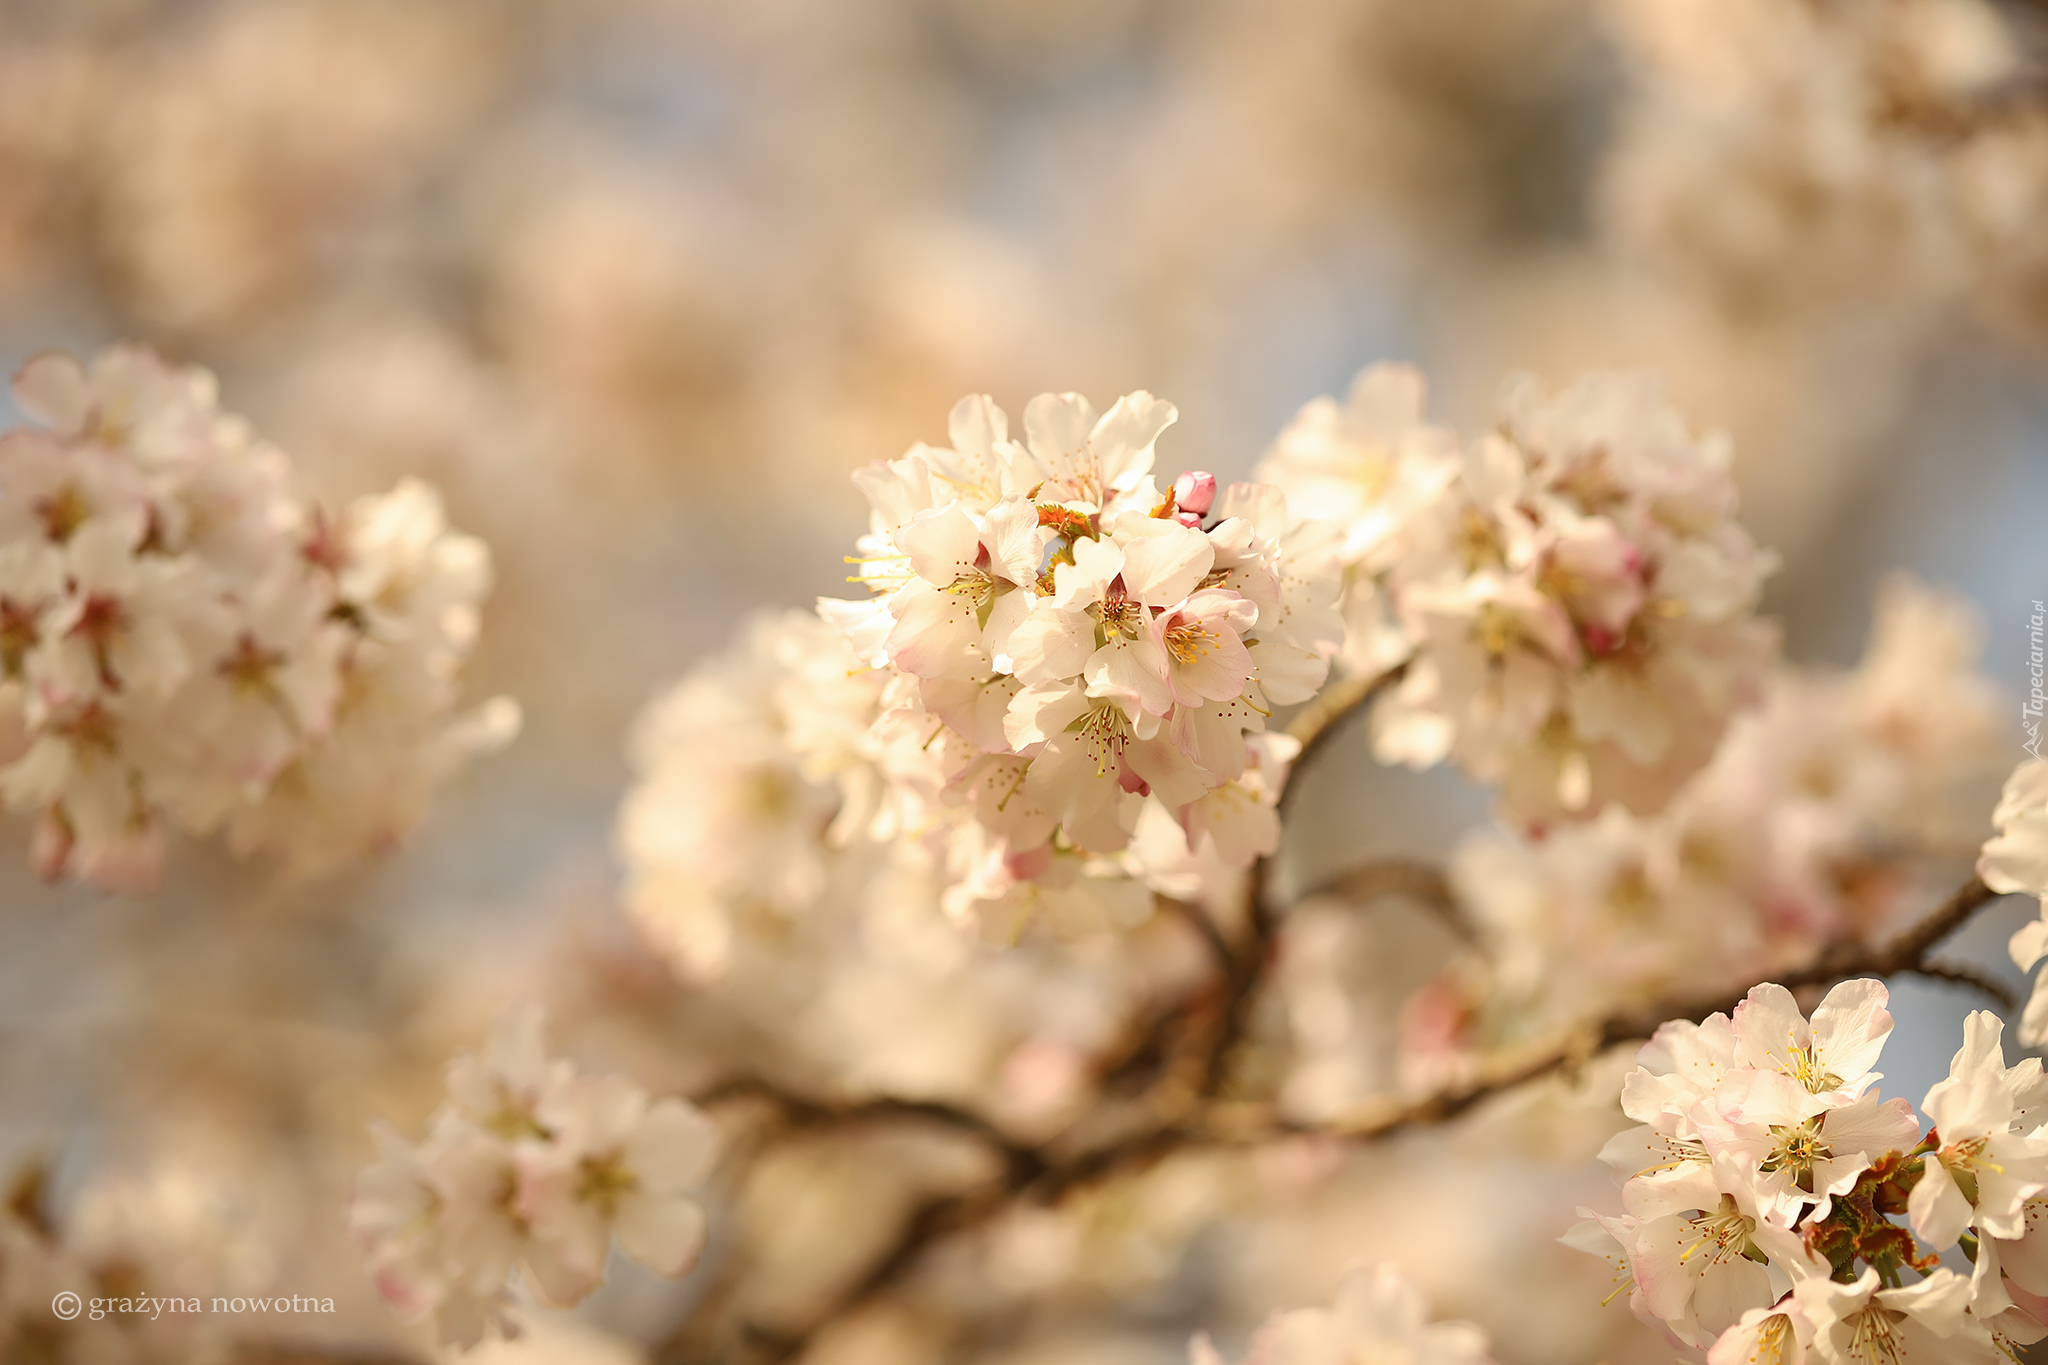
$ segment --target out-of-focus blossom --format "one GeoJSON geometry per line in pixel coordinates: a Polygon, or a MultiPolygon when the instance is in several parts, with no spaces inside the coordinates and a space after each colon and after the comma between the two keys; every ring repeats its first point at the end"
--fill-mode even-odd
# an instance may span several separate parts
{"type": "Polygon", "coordinates": [[[302,300],[314,283],[346,266],[349,244],[395,207],[482,106],[503,58],[482,11],[460,3],[423,10],[381,3],[317,2],[287,7],[234,3],[215,6],[171,41],[135,54],[103,92],[102,128],[85,166],[97,184],[97,243],[137,311],[157,327],[208,332],[254,322],[302,300]]]}
{"type": "Polygon", "coordinates": [[[141,348],[114,347],[87,367],[55,352],[33,359],[15,379],[16,398],[45,424],[0,435],[0,668],[16,730],[0,783],[10,808],[36,815],[34,861],[45,878],[73,875],[103,887],[143,892],[156,884],[169,826],[201,835],[223,827],[237,852],[268,851],[302,873],[393,844],[419,822],[433,789],[471,754],[503,743],[517,727],[517,709],[503,698],[468,716],[455,715],[458,671],[476,636],[477,604],[490,585],[489,554],[480,542],[447,531],[435,493],[417,482],[351,505],[335,524],[292,491],[285,457],[217,407],[210,374],[171,367],[141,348]]]}
{"type": "MultiPolygon", "coordinates": [[[[1260,1329],[1244,1359],[1244,1365],[1344,1365],[1357,1361],[1385,1362],[1389,1365],[1487,1365],[1491,1359],[1485,1334],[1472,1324],[1453,1322],[1429,1323],[1421,1294],[1392,1269],[1352,1270],[1340,1283],[1331,1309],[1311,1308],[1276,1314],[1260,1329]]],[[[1223,1358],[1206,1337],[1196,1337],[1191,1348],[1192,1365],[1223,1365],[1223,1358]]]]}
{"type": "MultiPolygon", "coordinates": [[[[618,832],[628,871],[627,906],[645,938],[685,978],[709,1017],[774,1045],[775,1067],[830,1093],[896,1093],[974,1103],[1028,1124],[1061,1114],[1081,1098],[1092,1059],[1148,993],[1153,972],[1179,979],[1173,927],[1152,921],[1152,880],[1196,896],[1213,872],[1181,866],[1147,841],[1170,843],[1189,862],[1183,830],[1161,811],[1164,832],[1141,825],[1141,847],[1122,859],[1054,862],[1042,881],[1022,883],[980,909],[989,944],[962,933],[942,907],[949,867],[920,836],[958,816],[942,804],[929,765],[932,724],[893,726],[891,706],[916,680],[864,667],[837,630],[810,613],[757,617],[734,648],[707,661],[651,707],[636,742],[641,778],[622,806],[618,832]]],[[[1270,759],[1250,765],[1241,781],[1261,801],[1270,759]]]]}
{"type": "Polygon", "coordinates": [[[1343,530],[1339,552],[1347,574],[1343,601],[1348,634],[1342,664],[1368,676],[1406,657],[1412,650],[1391,611],[1386,583],[1413,543],[1415,519],[1458,478],[1460,468],[1456,433],[1424,419],[1424,376],[1411,367],[1382,364],[1360,371],[1343,405],[1325,396],[1307,404],[1281,433],[1260,464],[1257,476],[1284,491],[1292,514],[1336,524],[1343,530]]]}
{"type": "Polygon", "coordinates": [[[63,1210],[53,1206],[46,1172],[33,1163],[12,1174],[0,1212],[0,1358],[166,1365],[247,1348],[270,1333],[264,1319],[208,1313],[212,1295],[269,1294],[278,1251],[247,1230],[249,1211],[222,1175],[169,1161],[149,1169],[98,1173],[63,1210]],[[60,1294],[77,1295],[77,1308],[68,1310],[60,1294]]]}
{"type": "Polygon", "coordinates": [[[472,1347],[488,1332],[516,1333],[512,1281],[522,1267],[547,1302],[573,1305],[600,1286],[613,1237],[626,1254],[664,1275],[681,1275],[693,1266],[705,1240],[705,1217],[694,1193],[709,1173],[718,1145],[717,1131],[701,1111],[677,1097],[654,1100],[624,1078],[584,1076],[544,1056],[538,1011],[521,1008],[502,1018],[483,1059],[459,1058],[450,1069],[450,1101],[434,1114],[426,1141],[410,1145],[387,1127],[376,1130],[380,1157],[358,1175],[348,1218],[380,1294],[404,1317],[434,1316],[442,1341],[472,1347]]]}
{"type": "Polygon", "coordinates": [[[1743,0],[1726,4],[1617,1],[1605,7],[1636,82],[1607,171],[1605,218],[1623,242],[1739,315],[1824,315],[1830,309],[1926,310],[1973,302],[1996,320],[2039,334],[2041,254],[2026,237],[2020,222],[2048,193],[2048,121],[2040,116],[2038,76],[2026,66],[2026,34],[2005,9],[1984,0],[1902,0],[1882,5],[1810,6],[1791,0],[1743,0]]]}

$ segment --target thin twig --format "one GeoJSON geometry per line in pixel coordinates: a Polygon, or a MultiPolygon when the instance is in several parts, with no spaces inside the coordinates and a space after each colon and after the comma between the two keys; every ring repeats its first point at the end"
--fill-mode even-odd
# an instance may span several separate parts
{"type": "MultiPolygon", "coordinates": [[[[1254,1124],[1240,1122],[1204,1135],[1209,1139],[1233,1144],[1261,1141],[1284,1135],[1311,1133],[1360,1141],[1376,1140],[1408,1128],[1441,1123],[1460,1115],[1487,1098],[1576,1065],[1615,1045],[1649,1038],[1664,1022],[1680,1019],[1698,1022],[1716,1013],[1731,1014],[1746,992],[1685,999],[1674,998],[1615,1013],[1575,1028],[1553,1042],[1501,1059],[1480,1074],[1416,1100],[1386,1103],[1333,1121],[1309,1124],[1274,1119],[1254,1124]]],[[[1775,977],[1787,989],[1831,984],[1854,976],[1939,975],[1950,969],[1927,961],[1927,955],[1978,910],[2000,896],[1973,877],[1916,924],[1876,948],[1845,941],[1830,948],[1810,967],[1775,977]]],[[[1120,1162],[1103,1166],[1103,1175],[1119,1169],[1120,1162]]]]}
{"type": "MultiPolygon", "coordinates": [[[[1245,920],[1249,938],[1226,975],[1217,1030],[1204,1065],[1199,1094],[1214,1099],[1226,1085],[1236,1053],[1249,1028],[1258,993],[1274,953],[1277,922],[1268,894],[1273,860],[1269,855],[1258,858],[1250,869],[1245,890],[1245,920]]],[[[1394,685],[1405,672],[1405,664],[1371,677],[1342,678],[1315,696],[1290,723],[1287,733],[1302,744],[1276,803],[1283,817],[1300,786],[1302,777],[1345,721],[1366,708],[1384,688],[1394,685]]]]}
{"type": "Polygon", "coordinates": [[[921,1121],[945,1127],[978,1140],[1002,1154],[1005,1162],[1025,1180],[1036,1174],[1043,1164],[1040,1150],[1017,1141],[981,1115],[938,1102],[884,1096],[862,1101],[830,1102],[811,1099],[754,1076],[733,1076],[692,1098],[699,1107],[710,1107],[740,1099],[765,1101],[780,1111],[785,1122],[795,1128],[847,1127],[904,1120],[921,1121]]]}
{"type": "Polygon", "coordinates": [[[1983,994],[2009,1013],[2018,1009],[2019,1002],[2013,991],[2002,982],[1975,968],[1956,963],[1930,962],[1913,969],[1911,973],[1927,978],[1973,988],[1983,994]]]}
{"type": "Polygon", "coordinates": [[[1288,780],[1277,805],[1283,817],[1290,808],[1300,785],[1298,778],[1317,758],[1349,718],[1363,710],[1382,689],[1397,683],[1406,672],[1407,665],[1403,663],[1377,675],[1343,677],[1329,684],[1300,710],[1288,725],[1286,733],[1302,745],[1293,762],[1288,780]]]}

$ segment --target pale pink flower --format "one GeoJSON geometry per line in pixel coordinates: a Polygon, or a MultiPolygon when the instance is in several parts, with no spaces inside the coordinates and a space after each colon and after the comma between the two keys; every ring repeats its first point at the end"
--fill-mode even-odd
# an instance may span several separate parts
{"type": "Polygon", "coordinates": [[[1826,1365],[1863,1365],[1874,1360],[1899,1365],[1994,1365],[2003,1358],[1984,1327],[1968,1316],[1969,1281],[1948,1269],[1936,1269],[1922,1281],[1897,1289],[1884,1289],[1876,1271],[1868,1267],[1854,1283],[1842,1284],[1824,1277],[1808,1278],[1793,1288],[1798,1305],[1812,1327],[1811,1354],[1826,1365]]]}
{"type": "Polygon", "coordinates": [[[542,1102],[541,1117],[551,1134],[548,1143],[521,1146],[519,1209],[538,1241],[552,1247],[569,1271],[587,1274],[592,1284],[601,1281],[607,1251],[614,1234],[624,1252],[662,1275],[676,1276],[692,1268],[704,1244],[705,1213],[693,1194],[710,1170],[717,1143],[716,1131],[701,1113],[677,1098],[649,1102],[644,1092],[622,1077],[581,1077],[551,1092],[542,1102]]]}

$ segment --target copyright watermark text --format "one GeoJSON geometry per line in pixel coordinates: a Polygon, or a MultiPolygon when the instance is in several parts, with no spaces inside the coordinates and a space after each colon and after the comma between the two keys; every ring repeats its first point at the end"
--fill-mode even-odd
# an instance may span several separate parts
{"type": "Polygon", "coordinates": [[[55,1316],[67,1322],[83,1316],[96,1321],[112,1316],[154,1320],[166,1314],[335,1313],[334,1299],[305,1296],[213,1297],[210,1304],[198,1297],[97,1297],[86,1299],[71,1291],[63,1291],[54,1296],[51,1307],[55,1316]]]}

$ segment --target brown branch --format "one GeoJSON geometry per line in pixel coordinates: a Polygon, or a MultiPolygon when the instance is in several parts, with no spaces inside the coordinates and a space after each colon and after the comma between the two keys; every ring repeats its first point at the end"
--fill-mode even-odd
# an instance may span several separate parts
{"type": "MultiPolygon", "coordinates": [[[[1376,1140],[1408,1128],[1441,1123],[1458,1116],[1484,1100],[1518,1086],[1579,1065],[1609,1047],[1648,1038],[1666,1021],[1682,1019],[1698,1022],[1714,1014],[1731,1014],[1748,992],[1686,998],[1670,998],[1587,1022],[1553,1042],[1504,1058],[1478,1075],[1416,1100],[1390,1103],[1332,1122],[1310,1125],[1278,1120],[1218,1127],[1206,1137],[1228,1143],[1255,1142],[1289,1134],[1312,1133],[1361,1141],[1376,1140]]],[[[1955,969],[1928,961],[1928,954],[1976,912],[2000,896],[1974,876],[1925,917],[1880,946],[1844,942],[1831,946],[1809,967],[1774,978],[1788,989],[1829,984],[1855,977],[1912,974],[1940,976],[1955,969]]]]}
{"type": "Polygon", "coordinates": [[[1347,676],[1330,683],[1300,710],[1289,723],[1286,733],[1303,745],[1292,763],[1288,780],[1277,805],[1283,815],[1290,808],[1298,787],[1300,774],[1313,764],[1348,719],[1364,709],[1381,690],[1398,682],[1405,673],[1407,665],[1403,663],[1375,676],[1347,676]]]}
{"type": "MultiPolygon", "coordinates": [[[[1267,893],[1272,870],[1271,855],[1259,857],[1249,872],[1245,894],[1245,918],[1249,938],[1226,974],[1217,1030],[1204,1064],[1198,1093],[1206,1100],[1220,1094],[1228,1080],[1234,1056],[1248,1031],[1258,992],[1274,954],[1277,919],[1267,893]]],[[[1300,779],[1347,719],[1364,710],[1383,689],[1398,682],[1407,669],[1405,663],[1372,677],[1345,677],[1324,689],[1297,713],[1286,732],[1302,744],[1278,798],[1277,806],[1283,817],[1300,786],[1300,779]]]]}
{"type": "MultiPolygon", "coordinates": [[[[771,1365],[798,1357],[822,1330],[894,1290],[940,1240],[977,1228],[1020,1200],[1050,1204],[1087,1185],[1143,1170],[1179,1149],[1248,1144],[1309,1133],[1363,1142],[1455,1119],[1492,1096],[1578,1066],[1608,1047],[1649,1037],[1665,1022],[1733,1011],[1742,994],[1667,1000],[1584,1023],[1550,1044],[1492,1060],[1471,1077],[1418,1099],[1395,1101],[1334,1123],[1302,1124],[1261,1111],[1246,1121],[1244,1107],[1221,1101],[1275,947],[1277,921],[1268,893],[1271,858],[1261,858],[1249,872],[1245,908],[1248,941],[1233,948],[1204,914],[1193,916],[1223,967],[1213,1034],[1199,1055],[1199,1082],[1191,1088],[1174,1056],[1173,1027],[1204,1012],[1183,1007],[1161,1012],[1110,1076],[1159,1060],[1155,1077],[1137,1099],[1158,1117],[1120,1138],[1079,1152],[1061,1153],[1059,1139],[1035,1147],[1021,1144],[979,1116],[941,1104],[885,1098],[844,1106],[811,1101],[743,1077],[716,1088],[699,1102],[751,1096],[777,1105],[790,1122],[809,1127],[894,1119],[933,1121],[983,1141],[1005,1157],[1002,1176],[963,1191],[930,1199],[912,1209],[887,1251],[805,1328],[794,1334],[770,1333],[746,1323],[739,1330],[771,1365]]],[[[1928,961],[1931,950],[1998,895],[1973,877],[1919,922],[1880,946],[1843,942],[1830,946],[1809,967],[1777,978],[1787,988],[1825,984],[1855,976],[1912,973],[1965,982],[1997,995],[1997,986],[1964,969],[1928,961]]],[[[1279,799],[1283,810],[1299,784],[1296,780],[1344,721],[1402,674],[1398,668],[1371,680],[1342,680],[1304,708],[1287,731],[1303,745],[1279,799]]],[[[1330,885],[1359,898],[1400,892],[1456,912],[1442,875],[1410,863],[1388,862],[1356,870],[1330,885]]],[[[678,1346],[694,1324],[686,1324],[659,1358],[679,1361],[678,1346]]]]}
{"type": "Polygon", "coordinates": [[[907,1120],[934,1124],[978,1140],[1001,1154],[1007,1166],[1027,1180],[1043,1168],[1041,1151],[1017,1141],[981,1115],[938,1102],[883,1096],[863,1101],[841,1102],[821,1101],[802,1096],[757,1076],[732,1076],[691,1099],[699,1108],[707,1108],[742,1099],[759,1100],[779,1110],[785,1123],[796,1129],[857,1126],[907,1120]]]}

